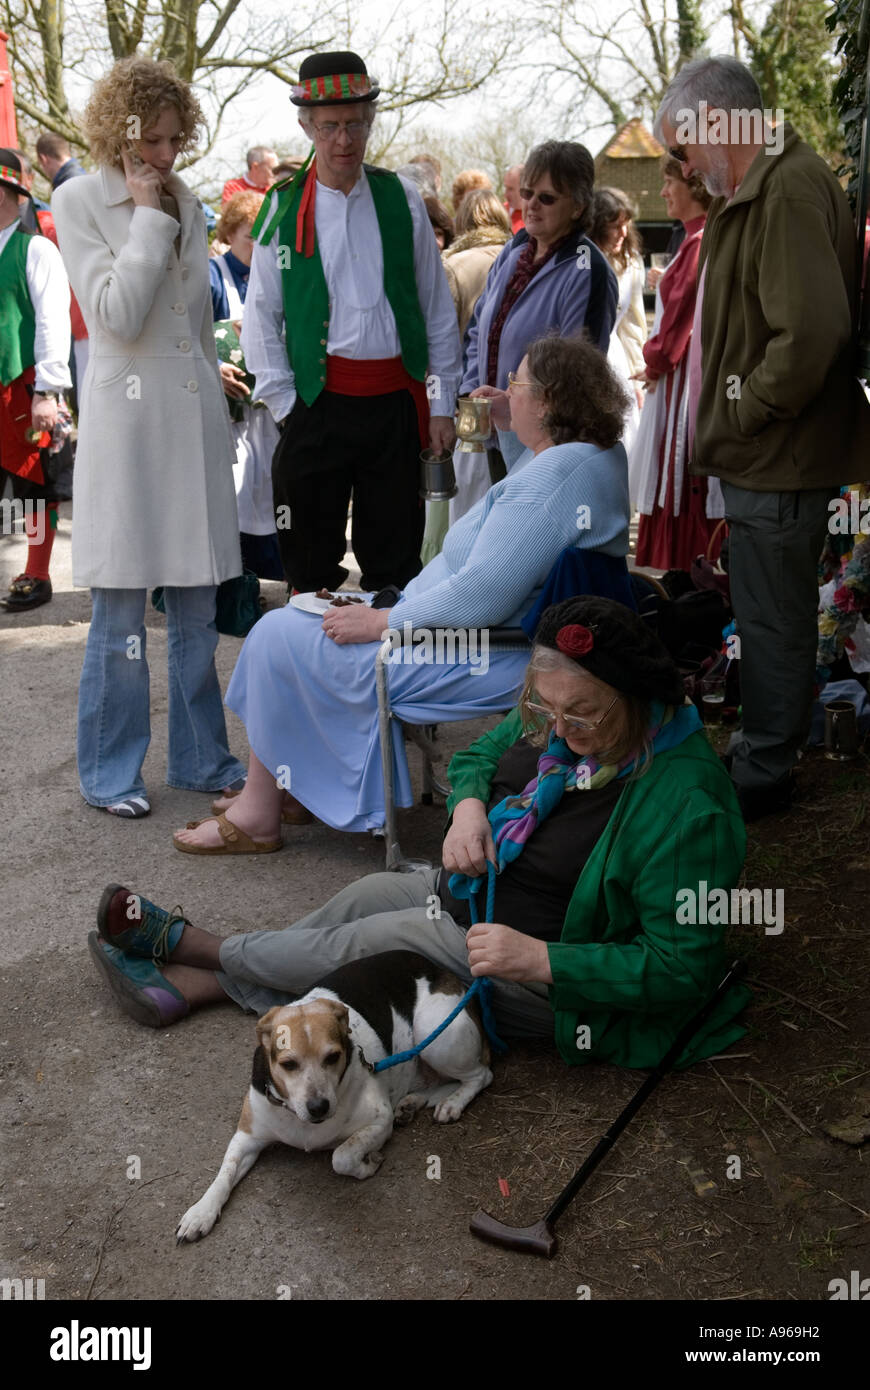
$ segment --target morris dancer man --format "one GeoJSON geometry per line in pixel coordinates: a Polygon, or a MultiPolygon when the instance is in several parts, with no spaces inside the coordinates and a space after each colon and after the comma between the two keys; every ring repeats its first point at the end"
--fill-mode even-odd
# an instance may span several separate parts
{"type": "Polygon", "coordinates": [[[46,471],[48,451],[40,446],[56,425],[59,393],[72,387],[68,364],[70,337],[70,289],[59,251],[45,236],[32,233],[22,223],[20,197],[30,198],[17,154],[0,147],[0,493],[8,475],[14,501],[29,505],[25,528],[29,544],[24,573],[12,580],[9,596],[0,601],[8,612],[26,611],[52,599],[49,563],[57,522],[57,499],[46,471]],[[30,430],[41,432],[35,441],[26,436],[30,430]]]}
{"type": "Polygon", "coordinates": [[[242,339],[247,364],[282,433],[273,461],[273,493],[282,559],[289,584],[299,591],[337,588],[348,575],[343,565],[348,505],[353,492],[353,551],[360,565],[362,589],[401,588],[418,573],[425,512],[418,493],[420,449],[451,450],[455,439],[453,415],[461,368],[461,349],[454,308],[422,197],[411,182],[363,162],[379,92],[358,55],[341,51],[306,57],[291,99],[300,109],[299,122],[315,147],[296,177],[276,186],[258,218],[242,339]]]}

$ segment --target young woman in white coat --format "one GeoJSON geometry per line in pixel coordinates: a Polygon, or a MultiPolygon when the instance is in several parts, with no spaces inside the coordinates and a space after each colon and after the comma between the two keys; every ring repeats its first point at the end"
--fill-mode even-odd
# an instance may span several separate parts
{"type": "Polygon", "coordinates": [[[228,750],[222,700],[214,664],[216,586],[241,573],[231,437],[213,340],[204,217],[197,199],[171,169],[178,154],[194,144],[202,113],[191,91],[168,64],[133,57],[120,62],[95,86],[84,120],[97,173],[65,183],[52,200],[60,248],[89,330],[90,357],[81,395],[72,545],[74,584],[92,588],[93,613],[79,690],[78,761],[81,790],[87,803],[129,818],[149,812],[141,770],[150,739],[149,681],[144,614],[148,589],[163,584],[168,628],[169,697],[168,784],[202,792],[234,786],[245,772],[228,750]]]}
{"type": "Polygon", "coordinates": [[[630,393],[632,404],[626,419],[622,441],[627,451],[631,449],[639,427],[644,396],[635,379],[644,369],[643,346],[648,335],[643,297],[644,273],[640,239],[634,220],[634,211],[628,197],[621,189],[601,187],[596,189],[593,201],[590,237],[604,253],[617,277],[619,293],[616,318],[608,350],[608,361],[630,393]]]}

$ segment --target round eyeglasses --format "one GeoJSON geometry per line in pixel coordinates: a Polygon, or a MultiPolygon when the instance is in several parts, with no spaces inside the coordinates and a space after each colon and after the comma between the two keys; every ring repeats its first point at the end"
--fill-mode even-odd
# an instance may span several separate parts
{"type": "Polygon", "coordinates": [[[370,127],[366,121],[355,121],[344,123],[331,122],[317,123],[311,121],[311,127],[323,140],[331,140],[335,138],[339,131],[343,131],[353,140],[362,139],[368,132],[370,127]]]}
{"type": "Polygon", "coordinates": [[[560,717],[569,730],[592,731],[596,729],[604,722],[615,705],[622,697],[617,694],[600,719],[593,721],[588,721],[573,717],[566,716],[560,711],[553,711],[541,705],[531,701],[526,701],[526,707],[529,712],[542,718],[554,725],[560,717]]]}

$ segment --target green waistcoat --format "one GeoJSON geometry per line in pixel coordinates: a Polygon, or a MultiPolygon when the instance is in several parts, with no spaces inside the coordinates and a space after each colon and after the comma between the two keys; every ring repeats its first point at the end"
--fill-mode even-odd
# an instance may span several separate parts
{"type": "Polygon", "coordinates": [[[14,230],[0,255],[0,384],[8,385],[35,363],[35,314],[26,279],[26,260],[30,234],[19,227],[14,230]]]}
{"type": "MultiPolygon", "coordinates": [[[[296,217],[308,170],[278,191],[279,205],[273,217],[257,219],[266,225],[260,241],[269,242],[277,224],[280,253],[287,353],[295,378],[297,392],[310,407],[325,387],[329,310],[329,296],[318,245],[310,258],[296,251],[296,217]]],[[[414,263],[413,223],[405,192],[397,174],[365,164],[383,246],[384,290],[396,321],[403,365],[413,379],[424,381],[428,365],[428,344],[425,321],[420,307],[414,263]]]]}

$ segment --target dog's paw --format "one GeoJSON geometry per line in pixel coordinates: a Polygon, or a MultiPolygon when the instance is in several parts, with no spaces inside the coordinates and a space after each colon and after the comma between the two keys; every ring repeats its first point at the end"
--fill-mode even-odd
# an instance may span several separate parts
{"type": "Polygon", "coordinates": [[[437,1104],[433,1110],[433,1120],[438,1123],[447,1123],[457,1121],[461,1116],[465,1106],[453,1097],[448,1097],[437,1104]]]}
{"type": "Polygon", "coordinates": [[[373,1176],[377,1172],[383,1161],[384,1156],[382,1152],[378,1151],[372,1151],[364,1156],[360,1161],[357,1171],[352,1175],[362,1179],[373,1176]]]}
{"type": "Polygon", "coordinates": [[[394,1111],[394,1127],[402,1127],[410,1123],[416,1114],[426,1103],[425,1095],[417,1093],[410,1093],[402,1098],[397,1104],[394,1111]]]}
{"type": "Polygon", "coordinates": [[[209,1233],[220,1216],[220,1208],[205,1199],[202,1199],[188,1210],[181,1219],[176,1232],[176,1244],[195,1242],[209,1233]]]}
{"type": "Polygon", "coordinates": [[[339,1175],[352,1177],[363,1180],[374,1175],[382,1163],[384,1155],[380,1151],[375,1151],[362,1155],[342,1153],[340,1148],[333,1153],[333,1169],[339,1175]]]}

